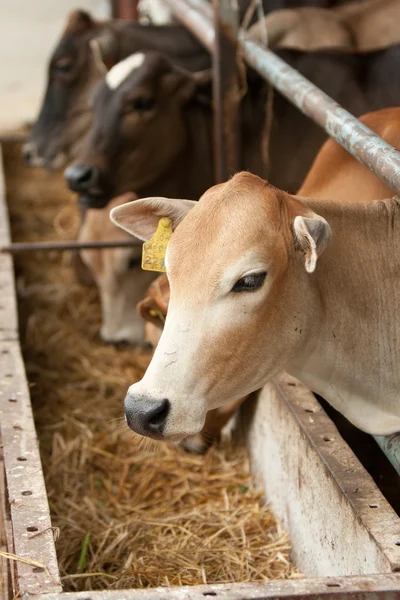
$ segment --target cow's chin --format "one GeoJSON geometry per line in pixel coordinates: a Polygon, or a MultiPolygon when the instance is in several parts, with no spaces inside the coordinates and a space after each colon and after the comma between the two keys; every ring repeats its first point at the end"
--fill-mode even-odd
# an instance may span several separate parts
{"type": "MultiPolygon", "coordinates": [[[[206,412],[203,414],[197,414],[195,419],[187,419],[175,418],[173,407],[172,408],[171,414],[167,421],[166,426],[163,432],[163,439],[175,443],[180,442],[186,438],[198,434],[203,430],[206,416],[206,412]]],[[[186,411],[190,412],[190,406],[186,411]]]]}

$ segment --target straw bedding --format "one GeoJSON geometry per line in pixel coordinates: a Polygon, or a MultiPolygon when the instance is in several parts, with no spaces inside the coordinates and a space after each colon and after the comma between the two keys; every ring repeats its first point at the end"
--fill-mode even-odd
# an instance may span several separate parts
{"type": "MultiPolygon", "coordinates": [[[[280,529],[252,483],[245,449],[224,444],[213,448],[202,458],[163,444],[149,446],[127,429],[123,422],[122,399],[128,385],[140,378],[151,357],[142,351],[103,345],[98,336],[100,310],[96,290],[82,287],[75,280],[68,255],[31,253],[17,259],[16,267],[24,357],[30,384],[53,523],[60,533],[56,546],[65,590],[80,590],[230,582],[294,577],[296,573],[290,562],[288,537],[280,529]]],[[[5,148],[8,202],[14,242],[74,238],[79,223],[73,197],[65,190],[62,176],[25,168],[21,163],[18,144],[7,144],[5,148]]]]}

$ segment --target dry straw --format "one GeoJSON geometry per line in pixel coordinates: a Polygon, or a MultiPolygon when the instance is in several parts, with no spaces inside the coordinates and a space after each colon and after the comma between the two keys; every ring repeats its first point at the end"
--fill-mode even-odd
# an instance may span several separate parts
{"type": "MultiPolygon", "coordinates": [[[[140,378],[150,355],[131,349],[103,345],[98,336],[100,313],[97,292],[76,283],[68,255],[33,253],[17,259],[16,269],[24,355],[30,384],[53,523],[60,531],[57,550],[65,590],[80,590],[232,582],[293,577],[296,573],[289,560],[290,548],[286,534],[280,530],[252,482],[245,448],[226,445],[213,448],[204,458],[161,444],[151,448],[127,429],[122,418],[122,399],[128,385],[140,378]]],[[[36,241],[56,239],[73,239],[78,225],[78,216],[73,197],[65,191],[62,176],[25,168],[21,163],[17,143],[5,147],[8,200],[14,241],[36,241]]]]}

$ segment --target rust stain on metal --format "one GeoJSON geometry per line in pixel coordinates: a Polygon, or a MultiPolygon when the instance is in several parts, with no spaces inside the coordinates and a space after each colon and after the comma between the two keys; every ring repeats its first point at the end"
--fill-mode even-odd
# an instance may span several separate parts
{"type": "Polygon", "coordinates": [[[221,182],[226,180],[239,169],[239,110],[240,104],[238,74],[237,69],[237,39],[239,24],[237,4],[235,0],[215,0],[214,5],[215,40],[215,50],[213,54],[213,89],[214,111],[214,131],[216,178],[216,182],[221,182]]]}

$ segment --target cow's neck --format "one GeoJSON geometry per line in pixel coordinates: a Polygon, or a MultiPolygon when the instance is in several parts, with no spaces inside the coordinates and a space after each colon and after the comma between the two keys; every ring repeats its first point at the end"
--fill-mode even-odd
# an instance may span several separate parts
{"type": "Polygon", "coordinates": [[[198,200],[205,191],[215,183],[214,174],[211,123],[211,113],[209,109],[194,102],[185,113],[187,138],[184,146],[178,155],[159,176],[149,183],[140,187],[136,186],[132,187],[140,197],[157,196],[163,195],[168,197],[183,198],[198,200]]]}
{"type": "Polygon", "coordinates": [[[400,430],[400,275],[400,204],[394,200],[370,203],[363,203],[351,206],[320,201],[307,201],[313,210],[327,219],[333,229],[333,243],[320,258],[312,278],[312,305],[308,307],[309,326],[305,340],[299,348],[296,357],[291,360],[287,370],[325,398],[336,408],[362,429],[377,434],[400,430]]]}

